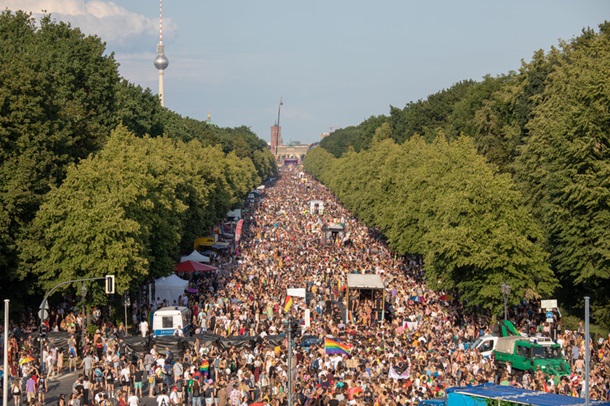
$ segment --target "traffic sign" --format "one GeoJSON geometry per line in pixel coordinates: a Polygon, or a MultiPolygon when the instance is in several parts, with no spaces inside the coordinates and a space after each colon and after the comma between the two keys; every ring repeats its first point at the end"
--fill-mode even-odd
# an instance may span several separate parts
{"type": "Polygon", "coordinates": [[[48,317],[48,306],[44,309],[39,310],[38,315],[41,320],[46,320],[48,317]]]}

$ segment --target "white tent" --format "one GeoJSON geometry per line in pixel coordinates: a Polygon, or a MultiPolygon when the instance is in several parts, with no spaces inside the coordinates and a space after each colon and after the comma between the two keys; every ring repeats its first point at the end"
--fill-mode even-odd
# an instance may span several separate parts
{"type": "Polygon", "coordinates": [[[179,306],[178,297],[184,294],[184,292],[188,287],[188,281],[182,279],[175,274],[172,274],[171,276],[160,278],[155,281],[155,295],[158,301],[167,300],[168,306],[179,306]]]}
{"type": "Polygon", "coordinates": [[[206,256],[203,255],[196,250],[195,249],[192,253],[187,256],[182,256],[180,262],[193,261],[193,262],[208,263],[210,262],[210,258],[206,256]]]}

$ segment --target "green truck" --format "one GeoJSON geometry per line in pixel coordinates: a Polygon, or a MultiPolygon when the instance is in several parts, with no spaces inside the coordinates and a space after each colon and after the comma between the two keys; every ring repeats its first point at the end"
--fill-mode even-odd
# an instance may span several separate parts
{"type": "Polygon", "coordinates": [[[513,336],[507,337],[499,337],[494,351],[495,361],[498,369],[501,375],[506,368],[509,362],[515,374],[522,374],[527,371],[533,374],[539,367],[547,375],[553,375],[557,378],[564,376],[570,375],[570,367],[568,363],[564,358],[561,350],[561,346],[551,341],[539,342],[535,337],[513,336]]]}

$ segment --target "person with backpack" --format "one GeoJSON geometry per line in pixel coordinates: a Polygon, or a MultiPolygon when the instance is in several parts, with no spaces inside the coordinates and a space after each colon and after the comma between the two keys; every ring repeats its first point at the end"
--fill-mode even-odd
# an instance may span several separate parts
{"type": "Polygon", "coordinates": [[[20,405],[21,403],[22,392],[21,387],[21,381],[18,379],[14,379],[11,385],[11,391],[13,395],[14,403],[16,405],[20,405]]]}

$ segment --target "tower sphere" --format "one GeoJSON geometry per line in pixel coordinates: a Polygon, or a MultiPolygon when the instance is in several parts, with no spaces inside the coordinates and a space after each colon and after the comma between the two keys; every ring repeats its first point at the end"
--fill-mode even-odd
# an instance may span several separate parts
{"type": "Polygon", "coordinates": [[[154,61],[154,66],[159,70],[163,70],[167,68],[169,63],[168,58],[164,55],[157,55],[154,61]]]}

